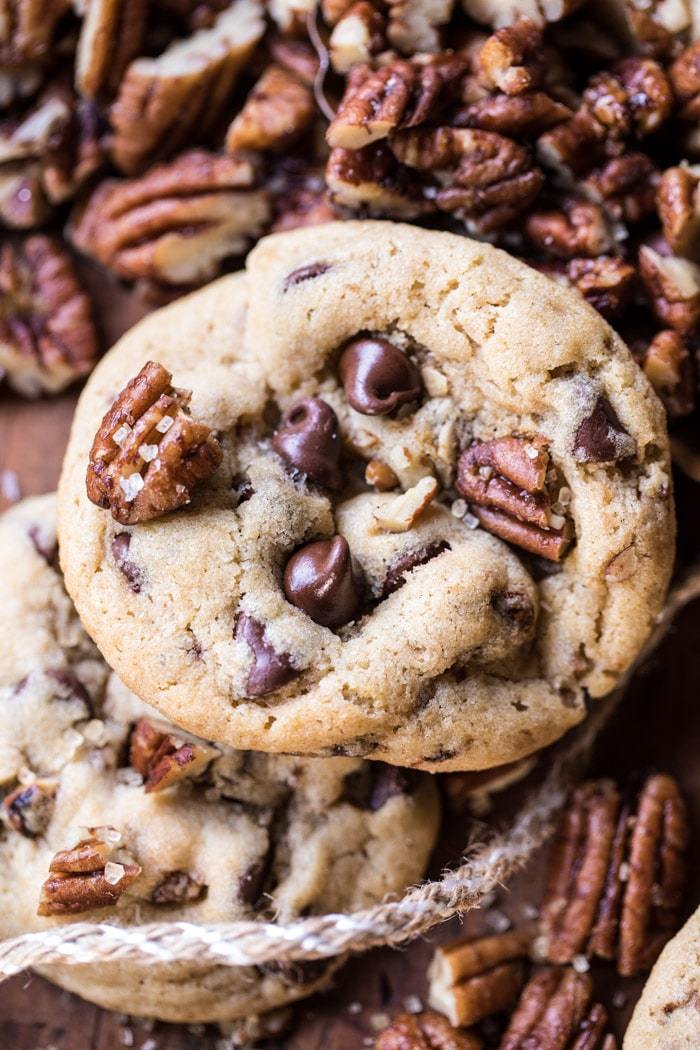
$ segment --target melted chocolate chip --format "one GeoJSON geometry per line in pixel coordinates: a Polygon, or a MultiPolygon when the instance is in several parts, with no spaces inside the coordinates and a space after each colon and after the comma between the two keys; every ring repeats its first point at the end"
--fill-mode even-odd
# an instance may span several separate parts
{"type": "Polygon", "coordinates": [[[236,508],[249,500],[254,494],[254,488],[249,478],[245,475],[238,475],[233,479],[232,486],[236,501],[236,508]]]}
{"type": "Polygon", "coordinates": [[[414,568],[425,564],[446,550],[450,550],[450,544],[446,541],[436,541],[428,545],[411,552],[407,552],[401,555],[390,565],[385,578],[382,590],[381,597],[385,598],[405,584],[407,574],[414,568]]]}
{"type": "Polygon", "coordinates": [[[362,570],[352,555],[347,541],[341,535],[329,539],[312,542],[299,549],[288,561],[284,574],[284,592],[289,602],[307,614],[314,622],[329,628],[337,628],[354,619],[360,606],[364,581],[362,570]]]}
{"type": "Polygon", "coordinates": [[[384,338],[361,337],[353,340],[344,349],[339,362],[339,373],[350,405],[360,413],[373,416],[391,414],[400,407],[418,400],[422,389],[420,374],[414,364],[402,351],[384,338]]]}
{"type": "Polygon", "coordinates": [[[496,611],[506,622],[512,628],[522,632],[526,631],[531,628],[534,622],[534,609],[527,595],[514,591],[508,591],[495,594],[490,601],[496,611]]]}
{"type": "Polygon", "coordinates": [[[410,771],[378,762],[374,762],[344,777],[342,800],[358,808],[375,812],[382,808],[390,798],[401,795],[411,794],[415,786],[415,775],[410,771]]]}
{"type": "Polygon", "coordinates": [[[283,291],[286,292],[291,288],[309,280],[319,277],[331,269],[331,264],[323,262],[314,262],[297,269],[291,272],[286,278],[283,285],[283,291]]]}
{"type": "Polygon", "coordinates": [[[340,469],[341,442],[337,417],[330,405],[318,398],[307,398],[292,406],[284,416],[272,440],[273,447],[287,463],[316,483],[331,489],[339,489],[342,484],[340,469]]]}
{"type": "Polygon", "coordinates": [[[131,539],[131,533],[121,532],[114,536],[111,547],[115,563],[128,582],[132,591],[136,594],[140,592],[143,580],[142,570],[128,557],[131,539]]]}
{"type": "Polygon", "coordinates": [[[13,828],[25,837],[33,839],[43,835],[47,829],[52,816],[54,803],[52,794],[46,794],[38,785],[35,784],[18,788],[5,798],[4,805],[9,822],[13,828]]]}
{"type": "Polygon", "coordinates": [[[263,887],[269,868],[269,862],[267,855],[251,864],[238,881],[238,894],[242,902],[252,907],[256,907],[261,899],[263,887]]]}
{"type": "Polygon", "coordinates": [[[574,456],[580,462],[601,463],[612,462],[626,457],[634,453],[635,447],[634,441],[622,426],[610,402],[603,396],[599,396],[590,415],[579,424],[574,437],[574,456]]]}
{"type": "Polygon", "coordinates": [[[56,541],[47,542],[47,537],[43,535],[37,524],[29,528],[28,534],[37,552],[46,562],[49,566],[53,567],[57,566],[58,547],[56,541]]]}
{"type": "Polygon", "coordinates": [[[235,637],[245,643],[253,653],[253,663],[248,675],[246,686],[246,696],[250,698],[261,697],[279,688],[295,677],[298,672],[293,666],[289,654],[276,652],[272,646],[265,638],[265,626],[247,613],[241,613],[238,618],[235,629],[235,637]]]}

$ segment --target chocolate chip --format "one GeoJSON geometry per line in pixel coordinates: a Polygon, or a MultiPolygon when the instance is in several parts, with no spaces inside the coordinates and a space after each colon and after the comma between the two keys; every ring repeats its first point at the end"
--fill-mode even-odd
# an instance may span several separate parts
{"type": "Polygon", "coordinates": [[[390,798],[402,795],[411,794],[415,786],[416,776],[410,771],[378,762],[373,762],[345,776],[341,800],[349,803],[355,807],[375,812],[382,808],[390,798]]]}
{"type": "Polygon", "coordinates": [[[351,621],[357,614],[362,598],[364,579],[362,570],[352,555],[347,541],[341,535],[329,539],[312,542],[299,549],[288,561],[284,574],[284,592],[289,602],[307,614],[314,622],[329,628],[336,628],[351,621]]]}
{"type": "Polygon", "coordinates": [[[436,541],[422,548],[402,554],[389,566],[382,589],[381,597],[385,598],[405,584],[407,574],[414,568],[425,564],[446,550],[452,549],[447,541],[436,541]]]}
{"type": "Polygon", "coordinates": [[[368,415],[389,415],[403,405],[417,401],[422,391],[420,375],[414,364],[402,351],[384,338],[361,337],[353,340],[344,349],[339,362],[339,373],[350,405],[360,413],[368,415]]]}
{"type": "Polygon", "coordinates": [[[47,543],[47,537],[43,535],[38,525],[34,525],[30,527],[28,534],[37,552],[46,562],[51,567],[57,566],[58,547],[55,539],[47,543]]]}
{"type": "Polygon", "coordinates": [[[314,262],[305,266],[299,268],[291,272],[286,278],[283,285],[283,291],[286,292],[290,288],[312,279],[319,277],[331,269],[331,264],[323,262],[314,262]]]}
{"type": "Polygon", "coordinates": [[[131,533],[121,532],[114,536],[111,547],[115,563],[129,583],[131,589],[135,594],[140,592],[143,580],[142,570],[128,557],[131,539],[131,533]]]}
{"type": "Polygon", "coordinates": [[[330,405],[318,398],[306,398],[292,406],[284,416],[272,440],[273,447],[287,463],[316,483],[332,489],[339,489],[342,484],[340,469],[341,442],[337,417],[330,405]]]}
{"type": "Polygon", "coordinates": [[[625,431],[608,399],[601,395],[597,399],[591,414],[580,423],[574,437],[574,455],[578,462],[604,463],[612,462],[633,454],[635,450],[635,443],[629,434],[625,431]]]}
{"type": "Polygon", "coordinates": [[[18,788],[4,799],[4,805],[9,823],[17,831],[25,837],[33,839],[45,833],[52,817],[54,804],[53,794],[43,791],[39,785],[35,784],[18,788]]]}
{"type": "Polygon", "coordinates": [[[242,902],[252,907],[258,903],[262,893],[262,888],[267,872],[267,866],[265,862],[265,857],[251,864],[238,881],[238,894],[242,902]]]}
{"type": "Polygon", "coordinates": [[[254,494],[254,488],[249,478],[245,475],[238,475],[233,479],[232,486],[236,502],[235,504],[236,508],[249,500],[254,494]]]}
{"type": "Polygon", "coordinates": [[[276,652],[272,646],[265,638],[265,627],[261,622],[246,613],[241,613],[238,618],[235,629],[235,637],[245,643],[253,653],[253,664],[248,674],[246,686],[246,697],[251,698],[263,696],[279,688],[293,678],[298,672],[293,666],[289,654],[276,652]]]}
{"type": "Polygon", "coordinates": [[[491,600],[492,607],[506,622],[512,628],[522,632],[529,630],[534,622],[534,609],[527,595],[514,591],[507,591],[494,594],[491,600]]]}

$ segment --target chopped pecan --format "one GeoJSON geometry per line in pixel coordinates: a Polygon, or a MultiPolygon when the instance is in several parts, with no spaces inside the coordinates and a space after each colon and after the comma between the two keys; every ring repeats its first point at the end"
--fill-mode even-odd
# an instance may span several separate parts
{"type": "Polygon", "coordinates": [[[583,103],[605,129],[609,139],[625,140],[631,137],[642,138],[656,131],[670,114],[673,101],[671,85],[662,67],[651,59],[629,57],[615,64],[610,71],[597,74],[591,78],[583,94],[583,103]]]}
{"type": "Polygon", "coordinates": [[[700,167],[682,165],[667,169],[663,174],[659,183],[656,201],[659,217],[661,221],[665,238],[674,254],[695,259],[700,256],[700,167]]]}
{"type": "Polygon", "coordinates": [[[665,256],[649,245],[642,245],[639,254],[639,270],[647,295],[649,304],[660,321],[684,335],[694,330],[700,322],[700,266],[688,260],[674,256],[665,256]]]}
{"type": "Polygon", "coordinates": [[[173,734],[161,732],[145,719],[140,719],[133,728],[129,742],[129,760],[131,767],[143,776],[146,794],[160,791],[185,778],[192,779],[200,775],[220,752],[203,744],[179,740],[173,734]]]}
{"type": "Polygon", "coordinates": [[[692,359],[684,341],[678,333],[672,330],[663,330],[655,335],[643,354],[642,365],[644,372],[664,404],[670,419],[675,419],[690,414],[695,407],[695,379],[692,359]]]}
{"type": "Polygon", "coordinates": [[[159,364],[150,361],[119,395],[103,419],[91,448],[87,476],[87,493],[92,502],[105,509],[110,509],[114,519],[123,524],[133,524],[155,518],[189,503],[194,485],[210,476],[221,463],[222,450],[210,428],[191,419],[188,411],[189,393],[172,388],[172,375],[159,364]]]}
{"type": "Polygon", "coordinates": [[[334,202],[349,209],[366,211],[369,215],[387,215],[397,218],[415,218],[434,211],[436,206],[425,196],[423,183],[410,169],[400,164],[386,144],[380,142],[360,150],[353,150],[337,148],[331,151],[326,170],[326,185],[334,202]]]}
{"type": "Polygon", "coordinates": [[[457,1030],[439,1013],[427,1011],[417,1014],[402,1014],[395,1017],[390,1026],[382,1031],[376,1041],[375,1050],[482,1050],[484,1042],[474,1033],[457,1030]]]}
{"type": "Polygon", "coordinates": [[[18,832],[24,836],[32,839],[41,836],[46,832],[53,813],[55,796],[58,784],[56,780],[38,779],[30,784],[22,784],[3,798],[3,805],[9,824],[18,832]]]}
{"type": "Polygon", "coordinates": [[[90,0],[86,8],[81,28],[76,57],[76,87],[83,97],[91,99],[111,99],[118,90],[122,77],[129,63],[140,53],[145,34],[148,5],[147,0],[90,0]]]}
{"type": "Polygon", "coordinates": [[[528,151],[508,138],[491,132],[447,127],[421,128],[391,135],[391,149],[401,163],[431,175],[441,184],[434,197],[438,208],[462,218],[474,232],[488,233],[507,225],[532,203],[543,183],[542,173],[533,165],[528,151]]]}
{"type": "Polygon", "coordinates": [[[633,809],[624,804],[616,787],[611,781],[587,782],[577,788],[563,816],[550,859],[547,889],[541,915],[547,956],[550,962],[566,963],[582,952],[616,960],[619,973],[627,977],[650,968],[665,942],[671,937],[677,920],[685,875],[685,857],[688,835],[685,807],[676,784],[671,777],[658,775],[647,779],[633,809]]]}
{"type": "Polygon", "coordinates": [[[652,214],[655,209],[659,172],[655,164],[644,153],[628,152],[609,161],[603,166],[590,172],[587,177],[580,185],[581,192],[591,200],[602,205],[611,219],[628,223],[636,223],[652,214]]]}
{"type": "Polygon", "coordinates": [[[566,274],[569,282],[582,294],[585,299],[607,319],[613,319],[621,313],[631,298],[636,280],[636,271],[632,266],[617,257],[604,255],[594,259],[584,258],[571,258],[566,267],[566,274]]]}
{"type": "Polygon", "coordinates": [[[299,138],[308,127],[314,115],[314,102],[311,90],[294,75],[279,66],[271,65],[265,71],[248,96],[244,105],[229,127],[226,136],[226,149],[230,152],[247,149],[264,151],[284,148],[299,138]]]}
{"type": "Polygon", "coordinates": [[[126,175],[141,171],[152,161],[171,154],[201,138],[216,124],[229,102],[232,90],[239,73],[263,33],[264,25],[259,5],[252,0],[235,0],[218,17],[212,28],[201,30],[186,40],[174,43],[156,58],[140,57],[131,62],[122,79],[110,116],[113,132],[111,151],[114,162],[126,175]]]}
{"type": "Polygon", "coordinates": [[[429,971],[429,1005],[446,1015],[454,1026],[470,1026],[490,1015],[510,1008],[516,1001],[524,980],[523,958],[527,956],[531,939],[528,933],[521,931],[511,931],[501,934],[477,939],[463,938],[438,948],[435,953],[429,971]]]}
{"type": "Polygon", "coordinates": [[[163,905],[191,903],[200,899],[205,895],[207,886],[185,871],[176,870],[167,873],[151,892],[150,899],[154,904],[163,905]]]}
{"type": "Polygon", "coordinates": [[[377,458],[373,458],[367,464],[365,471],[365,482],[379,491],[389,491],[399,486],[399,480],[390,466],[377,458]]]}
{"type": "Polygon", "coordinates": [[[522,18],[499,30],[487,39],[480,51],[478,61],[480,74],[487,86],[511,95],[518,95],[540,86],[544,78],[541,29],[531,18],[522,18]]]}
{"type": "Polygon", "coordinates": [[[430,61],[424,62],[398,59],[374,71],[365,66],[355,67],[349,75],[345,92],[336,116],[327,130],[327,141],[332,148],[360,149],[400,129],[413,128],[435,117],[436,113],[458,93],[460,78],[467,68],[464,58],[448,54],[432,56],[430,61]]]}
{"type": "Polygon", "coordinates": [[[269,218],[270,207],[267,191],[255,187],[256,171],[247,158],[189,151],[169,163],[154,167],[141,177],[129,180],[104,180],[72,218],[70,232],[72,243],[85,254],[93,256],[120,277],[133,280],[146,279],[161,283],[190,285],[207,279],[215,274],[223,259],[241,254],[251,239],[258,235],[269,218]]]}
{"type": "Polygon", "coordinates": [[[661,0],[624,0],[615,5],[632,40],[634,48],[638,53],[664,57],[677,52],[682,45],[685,36],[692,27],[692,7],[686,0],[677,3],[669,4],[661,0]]]}
{"type": "Polygon", "coordinates": [[[550,459],[545,439],[536,435],[533,439],[505,437],[485,442],[475,442],[461,454],[458,465],[457,490],[470,504],[470,508],[484,528],[505,540],[552,561],[559,561],[570,544],[572,536],[571,525],[563,513],[569,491],[564,486],[558,491],[557,502],[553,504],[547,490],[550,459]]]}
{"type": "Polygon", "coordinates": [[[606,137],[605,128],[584,108],[580,108],[570,119],[560,123],[540,136],[537,143],[537,156],[544,165],[563,173],[568,177],[586,172],[605,158],[606,137]]]}
{"type": "Polygon", "coordinates": [[[267,7],[269,15],[283,33],[291,37],[296,36],[301,36],[305,33],[308,16],[315,11],[317,0],[269,0],[267,7]]]}
{"type": "Polygon", "coordinates": [[[93,835],[82,840],[73,848],[57,852],[49,865],[49,875],[42,887],[37,914],[43,916],[74,914],[98,908],[115,906],[125,891],[141,873],[141,869],[137,864],[130,862],[117,863],[109,860],[113,848],[93,835]]]}
{"type": "Polygon", "coordinates": [[[378,526],[382,529],[391,532],[404,532],[409,530],[438,494],[438,484],[435,478],[430,475],[421,479],[417,484],[400,495],[389,500],[375,511],[374,516],[378,526]]]}
{"type": "Polygon", "coordinates": [[[334,27],[329,42],[329,53],[332,66],[337,73],[347,73],[356,65],[368,62],[374,54],[381,50],[385,43],[386,20],[384,14],[368,0],[357,0],[342,16],[334,27]]]}
{"type": "Polygon", "coordinates": [[[57,25],[68,11],[70,7],[70,0],[7,0],[2,6],[0,21],[0,64],[14,66],[33,61],[45,62],[49,56],[57,25]]]}
{"type": "Polygon", "coordinates": [[[509,0],[508,4],[500,0],[461,0],[468,15],[481,24],[497,29],[509,25],[519,17],[528,17],[533,19],[540,25],[558,21],[576,10],[581,6],[584,0],[539,0],[535,3],[531,0],[509,0]]]}
{"type": "Polygon", "coordinates": [[[515,96],[499,94],[477,99],[460,109],[450,122],[453,126],[479,129],[518,139],[536,136],[572,117],[570,108],[543,91],[534,91],[515,96]]]}
{"type": "Polygon", "coordinates": [[[566,198],[562,203],[562,210],[535,211],[528,216],[524,225],[525,233],[534,246],[544,252],[565,259],[581,256],[593,258],[613,251],[615,247],[614,238],[603,209],[595,203],[575,198],[566,198]]]}
{"type": "Polygon", "coordinates": [[[676,100],[681,105],[680,116],[683,120],[695,122],[700,118],[700,40],[696,40],[673,62],[669,69],[669,77],[676,100]]]}
{"type": "Polygon", "coordinates": [[[21,65],[5,66],[0,59],[0,109],[5,109],[35,95],[42,83],[43,75],[41,67],[36,63],[28,63],[21,65]]]}
{"type": "Polygon", "coordinates": [[[36,396],[43,392],[55,393],[90,371],[97,359],[99,348],[90,301],[77,279],[70,258],[57,241],[37,234],[21,242],[7,243],[0,251],[0,366],[11,386],[26,396],[36,396]]]}
{"type": "Polygon", "coordinates": [[[522,991],[519,1003],[499,1044],[499,1050],[524,1050],[531,1047],[540,1050],[600,1050],[616,1050],[615,1038],[607,1032],[607,1016],[601,1004],[591,1004],[593,982],[587,973],[580,974],[572,969],[547,968],[535,974],[522,991]]]}
{"type": "Polygon", "coordinates": [[[455,0],[388,0],[388,26],[387,35],[390,44],[403,54],[408,55],[419,53],[437,52],[441,46],[441,30],[450,20],[455,4],[455,0]]]}

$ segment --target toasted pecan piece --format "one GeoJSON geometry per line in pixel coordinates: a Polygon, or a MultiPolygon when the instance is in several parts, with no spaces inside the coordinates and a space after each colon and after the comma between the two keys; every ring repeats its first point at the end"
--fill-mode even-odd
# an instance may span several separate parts
{"type": "Polygon", "coordinates": [[[158,792],[183,779],[190,779],[198,777],[220,752],[204,744],[180,740],[170,733],[161,732],[145,719],[140,719],[134,726],[129,741],[129,760],[131,767],[143,776],[146,793],[158,792]]]}
{"type": "Polygon", "coordinates": [[[637,152],[627,152],[621,156],[613,158],[602,166],[590,172],[580,186],[581,192],[589,199],[601,205],[612,220],[627,223],[636,223],[654,213],[657,190],[660,174],[652,160],[644,154],[637,152]]]}
{"type": "Polygon", "coordinates": [[[534,91],[519,95],[494,94],[471,101],[457,112],[451,122],[454,127],[474,128],[497,133],[509,138],[528,139],[570,119],[572,115],[571,108],[542,91],[534,91]]]}
{"type": "Polygon", "coordinates": [[[118,168],[127,174],[138,173],[155,160],[170,155],[206,135],[219,119],[230,98],[239,73],[263,33],[264,24],[258,0],[235,0],[219,16],[211,28],[202,30],[185,40],[174,43],[156,58],[138,58],[131,62],[122,78],[118,94],[110,113],[113,135],[111,149],[113,159],[118,168]]]}
{"type": "Polygon", "coordinates": [[[541,915],[548,960],[562,964],[583,953],[616,960],[619,973],[625,977],[649,969],[676,926],[686,871],[685,859],[688,837],[685,807],[676,783],[669,776],[655,775],[647,779],[633,807],[624,803],[612,781],[591,781],[578,786],[563,816],[550,858],[547,890],[541,915]]]}
{"type": "Polygon", "coordinates": [[[75,914],[94,909],[115,906],[124,892],[142,872],[140,866],[129,861],[117,862],[110,860],[113,848],[107,843],[92,834],[70,849],[62,850],[55,854],[49,866],[49,874],[42,886],[37,915],[44,916],[75,914]]]}
{"type": "Polygon", "coordinates": [[[511,1008],[516,1001],[524,980],[523,960],[528,954],[531,938],[526,931],[509,931],[503,934],[478,938],[462,938],[437,948],[429,969],[429,1004],[435,1009],[446,1015],[454,1026],[471,1026],[489,1015],[511,1008]]]}
{"type": "Polygon", "coordinates": [[[481,24],[497,29],[507,26],[520,17],[528,17],[536,20],[540,26],[550,22],[556,22],[577,10],[585,0],[537,0],[537,4],[529,0],[509,0],[508,4],[500,0],[462,0],[463,7],[469,16],[481,24]]]}
{"type": "Polygon", "coordinates": [[[389,0],[387,36],[390,44],[404,55],[413,55],[419,53],[434,53],[440,50],[442,42],[442,29],[450,21],[456,0],[389,0]]]}
{"type": "Polygon", "coordinates": [[[532,211],[523,224],[528,238],[537,249],[560,258],[569,259],[579,256],[592,258],[609,253],[616,247],[612,231],[603,209],[593,202],[574,198],[565,198],[561,210],[532,211]]]}
{"type": "Polygon", "coordinates": [[[611,7],[629,47],[637,53],[662,58],[677,54],[692,27],[692,4],[686,2],[669,4],[661,0],[615,0],[611,7]]]}
{"type": "Polygon", "coordinates": [[[544,438],[536,436],[529,440],[518,437],[504,437],[485,442],[475,442],[461,454],[458,464],[457,490],[469,502],[471,511],[483,527],[501,538],[548,560],[560,561],[569,546],[572,536],[572,525],[563,512],[568,491],[564,485],[559,490],[556,503],[551,499],[547,490],[547,477],[551,461],[544,438]]]}
{"type": "Polygon", "coordinates": [[[631,57],[620,60],[609,70],[594,75],[590,80],[583,94],[583,105],[603,127],[609,140],[626,140],[631,137],[642,138],[656,131],[670,115],[673,103],[672,89],[666,74],[660,65],[651,59],[631,57]]]}
{"type": "Polygon", "coordinates": [[[670,419],[675,419],[688,415],[693,411],[695,404],[695,374],[691,356],[684,340],[679,333],[672,330],[664,330],[657,333],[644,351],[642,359],[642,367],[647,377],[664,404],[670,419]]]}
{"type": "Polygon", "coordinates": [[[401,1014],[394,1018],[390,1026],[380,1033],[376,1042],[376,1050],[482,1050],[484,1044],[477,1034],[455,1029],[442,1014],[428,1011],[417,1014],[401,1014]]]}
{"type": "Polygon", "coordinates": [[[326,185],[333,201],[339,205],[356,211],[360,210],[371,215],[388,216],[405,219],[418,217],[435,211],[435,205],[423,192],[426,184],[405,166],[401,165],[385,143],[379,142],[363,149],[355,150],[335,148],[331,151],[326,168],[326,185]]]}
{"type": "Polygon", "coordinates": [[[681,105],[680,116],[683,120],[695,122],[700,118],[700,40],[696,40],[678,56],[669,68],[668,74],[676,100],[681,105]]]}
{"type": "Polygon", "coordinates": [[[642,245],[639,254],[639,270],[650,307],[662,323],[675,329],[682,335],[686,335],[694,330],[700,322],[700,266],[690,260],[671,255],[663,255],[650,245],[642,245]]]}
{"type": "Polygon", "coordinates": [[[197,150],[184,153],[171,162],[154,167],[142,176],[129,180],[104,180],[72,219],[69,234],[74,245],[86,254],[94,257],[120,277],[132,280],[145,279],[167,284],[194,284],[213,277],[223,259],[241,254],[252,239],[260,233],[270,214],[269,196],[265,190],[256,187],[256,171],[249,159],[209,153],[197,150]]]}
{"type": "Polygon", "coordinates": [[[70,0],[3,0],[0,10],[0,64],[13,67],[30,62],[45,62],[49,56],[57,25],[70,8],[70,0]]]}
{"type": "Polygon", "coordinates": [[[332,66],[337,73],[343,74],[348,72],[356,65],[369,62],[373,55],[385,46],[386,19],[383,12],[369,0],[356,0],[342,15],[333,28],[329,42],[329,53],[332,66]]]}
{"type": "Polygon", "coordinates": [[[482,78],[489,88],[496,89],[508,95],[518,95],[539,87],[544,79],[544,69],[541,28],[532,19],[524,17],[499,30],[487,39],[480,51],[478,58],[479,70],[482,78]]]}
{"type": "Polygon", "coordinates": [[[230,152],[247,149],[264,151],[285,148],[298,139],[311,123],[314,113],[313,95],[309,87],[292,74],[280,66],[270,65],[249,94],[243,107],[230,125],[226,135],[226,149],[230,152]]]}
{"type": "Polygon", "coordinates": [[[90,0],[83,17],[76,58],[76,88],[83,97],[91,99],[111,99],[117,92],[123,75],[128,65],[140,52],[144,39],[148,6],[147,0],[90,0]]]}
{"type": "Polygon", "coordinates": [[[499,1044],[499,1050],[560,1050],[615,1050],[617,1045],[614,1037],[607,1030],[607,1014],[600,1004],[591,1004],[593,982],[587,973],[580,974],[569,968],[548,968],[535,974],[522,991],[519,1003],[499,1044]]]}
{"type": "Polygon", "coordinates": [[[37,234],[21,242],[6,243],[0,252],[0,367],[11,386],[26,396],[33,397],[45,392],[55,393],[90,371],[97,359],[99,348],[90,299],[79,283],[68,255],[56,240],[37,234]]]}
{"type": "Polygon", "coordinates": [[[665,238],[673,253],[688,258],[697,260],[700,256],[700,167],[696,166],[681,165],[667,169],[661,177],[658,187],[656,203],[665,238]]]}
{"type": "Polygon", "coordinates": [[[148,362],[137,376],[127,384],[103,419],[91,448],[87,476],[87,493],[92,502],[105,509],[110,509],[114,519],[123,524],[131,524],[152,519],[188,504],[195,485],[210,476],[221,463],[222,450],[210,428],[193,420],[188,411],[189,393],[172,388],[172,375],[159,364],[148,362]]]}

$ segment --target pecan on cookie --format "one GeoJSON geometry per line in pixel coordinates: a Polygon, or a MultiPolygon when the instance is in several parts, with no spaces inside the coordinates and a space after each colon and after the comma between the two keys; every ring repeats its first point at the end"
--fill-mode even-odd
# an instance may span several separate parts
{"type": "Polygon", "coordinates": [[[145,719],[140,719],[133,728],[129,742],[129,760],[131,767],[144,778],[144,789],[148,793],[161,791],[182,779],[198,777],[220,752],[206,745],[179,739],[172,734],[160,731],[145,719]]]}
{"type": "Polygon", "coordinates": [[[222,449],[210,428],[193,420],[188,411],[189,394],[171,386],[172,375],[160,365],[150,361],[124,388],[104,417],[92,446],[87,476],[87,493],[92,502],[105,509],[110,509],[115,520],[127,525],[150,520],[189,503],[194,485],[210,476],[221,463],[222,449]]]}
{"type": "Polygon", "coordinates": [[[139,865],[129,861],[119,862],[110,859],[114,852],[113,843],[108,834],[113,833],[118,843],[120,835],[112,829],[90,829],[91,834],[77,843],[74,847],[62,850],[55,854],[49,866],[49,874],[42,887],[37,913],[41,916],[69,915],[100,908],[115,906],[123,894],[142,872],[139,865]],[[106,831],[105,838],[98,837],[95,832],[106,831]]]}

